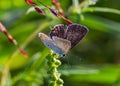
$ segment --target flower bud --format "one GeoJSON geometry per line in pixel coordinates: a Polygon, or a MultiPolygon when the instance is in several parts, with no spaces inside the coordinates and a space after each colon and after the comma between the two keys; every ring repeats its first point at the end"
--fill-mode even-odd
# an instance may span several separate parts
{"type": "Polygon", "coordinates": [[[58,12],[52,8],[50,8],[48,9],[52,12],[51,13],[58,17],[58,12]]]}
{"type": "Polygon", "coordinates": [[[36,4],[31,0],[25,0],[25,1],[28,5],[32,5],[32,6],[36,4]]]}
{"type": "Polygon", "coordinates": [[[26,51],[20,48],[19,47],[20,52],[27,58],[28,58],[28,55],[26,51]]]}
{"type": "Polygon", "coordinates": [[[36,6],[34,6],[35,10],[40,14],[45,16],[46,15],[44,11],[42,11],[42,9],[36,6]]]}
{"type": "Polygon", "coordinates": [[[64,83],[65,82],[61,79],[58,79],[56,83],[59,85],[64,83]]]}

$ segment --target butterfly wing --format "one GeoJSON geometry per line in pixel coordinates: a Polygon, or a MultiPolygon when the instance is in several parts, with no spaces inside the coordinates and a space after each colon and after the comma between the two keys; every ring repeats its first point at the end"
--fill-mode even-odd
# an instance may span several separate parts
{"type": "Polygon", "coordinates": [[[66,28],[63,24],[59,24],[55,26],[54,27],[51,31],[50,33],[50,37],[53,38],[53,36],[56,36],[60,38],[65,38],[66,36],[65,32],[66,33],[65,27],[66,28]]]}
{"type": "Polygon", "coordinates": [[[66,39],[70,41],[71,43],[71,48],[72,48],[79,42],[80,42],[81,39],[86,35],[88,31],[87,27],[77,24],[73,24],[69,25],[66,32],[67,36],[66,39]]]}
{"type": "Polygon", "coordinates": [[[65,39],[53,36],[53,39],[56,44],[64,53],[65,54],[70,50],[71,46],[71,45],[70,41],[69,41],[65,39]]]}
{"type": "Polygon", "coordinates": [[[61,47],[57,45],[60,45],[55,43],[58,43],[56,42],[49,37],[45,34],[43,33],[39,33],[38,35],[44,44],[46,46],[51,49],[55,52],[57,53],[61,56],[63,56],[65,53],[61,47]]]}

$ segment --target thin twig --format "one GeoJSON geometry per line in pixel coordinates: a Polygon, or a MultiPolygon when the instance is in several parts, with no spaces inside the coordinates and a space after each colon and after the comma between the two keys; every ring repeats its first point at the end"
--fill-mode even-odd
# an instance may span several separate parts
{"type": "MultiPolygon", "coordinates": [[[[44,6],[49,10],[50,10],[51,14],[52,13],[57,17],[61,18],[67,22],[68,24],[72,24],[74,23],[63,15],[64,12],[63,11],[61,15],[61,13],[57,13],[57,11],[56,10],[51,8],[40,1],[38,0],[37,1],[44,6]]],[[[61,7],[58,9],[63,9],[61,7]]]]}
{"type": "Polygon", "coordinates": [[[27,53],[22,49],[20,48],[18,43],[17,42],[7,30],[4,25],[0,22],[0,31],[3,32],[10,42],[14,44],[22,54],[26,57],[28,57],[27,53]]]}
{"type": "Polygon", "coordinates": [[[59,15],[65,16],[63,10],[60,5],[60,2],[57,0],[52,0],[53,5],[57,7],[55,8],[57,8],[59,13],[61,14],[59,15]]]}

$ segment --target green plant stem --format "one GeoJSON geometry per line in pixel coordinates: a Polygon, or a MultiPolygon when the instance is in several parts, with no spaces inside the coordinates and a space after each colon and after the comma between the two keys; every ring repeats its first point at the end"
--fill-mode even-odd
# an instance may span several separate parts
{"type": "Polygon", "coordinates": [[[81,8],[80,9],[86,6],[89,2],[89,0],[84,0],[83,2],[79,4],[77,8],[81,8]]]}
{"type": "Polygon", "coordinates": [[[0,86],[6,86],[6,84],[9,72],[9,65],[11,61],[9,61],[6,65],[6,66],[3,71],[2,74],[0,86]]]}
{"type": "MultiPolygon", "coordinates": [[[[73,7],[73,9],[69,12],[72,13],[81,13],[81,11],[85,8],[89,7],[89,5],[95,5],[98,0],[84,0],[78,5],[73,7]]],[[[73,2],[75,2],[74,0],[73,2]]]]}
{"type": "MultiPolygon", "coordinates": [[[[74,8],[69,12],[72,13],[76,13],[80,12],[81,9],[89,3],[89,0],[85,0],[78,5],[79,6],[74,6],[74,8]]],[[[74,2],[74,1],[73,0],[73,2],[74,2]]]]}
{"type": "MultiPolygon", "coordinates": [[[[49,21],[44,21],[44,22],[40,24],[38,28],[30,35],[20,47],[24,49],[35,37],[37,33],[38,35],[38,33],[49,25],[49,21]]],[[[16,50],[13,54],[12,57],[14,58],[17,54],[18,56],[19,50],[16,50]]]]}
{"type": "Polygon", "coordinates": [[[120,10],[111,8],[101,7],[90,7],[82,9],[83,14],[84,13],[89,12],[106,12],[118,14],[120,15],[120,10]]]}
{"type": "Polygon", "coordinates": [[[48,73],[50,74],[50,78],[51,78],[49,85],[50,86],[63,86],[63,80],[60,78],[61,74],[62,73],[59,73],[57,69],[61,64],[60,60],[58,58],[59,56],[55,53],[52,51],[51,50],[47,57],[48,62],[47,62],[49,69],[48,73]]]}

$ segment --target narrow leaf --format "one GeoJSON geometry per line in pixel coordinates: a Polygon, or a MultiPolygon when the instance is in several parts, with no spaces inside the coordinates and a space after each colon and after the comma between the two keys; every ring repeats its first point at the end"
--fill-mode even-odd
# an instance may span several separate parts
{"type": "Polygon", "coordinates": [[[89,8],[84,8],[82,11],[83,13],[88,12],[106,12],[118,14],[120,15],[120,10],[111,8],[99,7],[87,7],[89,8]]]}

